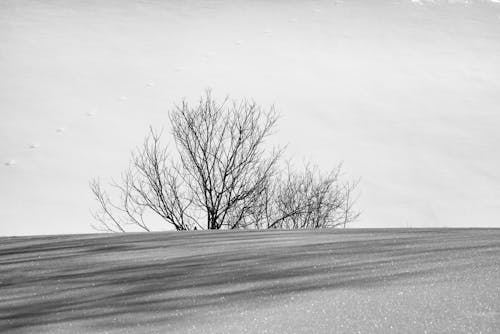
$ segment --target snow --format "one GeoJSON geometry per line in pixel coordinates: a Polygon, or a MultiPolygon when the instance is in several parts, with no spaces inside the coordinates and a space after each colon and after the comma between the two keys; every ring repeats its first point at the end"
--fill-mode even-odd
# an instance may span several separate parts
{"type": "Polygon", "coordinates": [[[219,97],[250,98],[265,106],[273,104],[282,117],[273,143],[288,144],[291,156],[301,162],[304,156],[327,169],[342,161],[349,176],[362,179],[358,206],[364,213],[356,226],[500,226],[500,157],[497,153],[500,140],[500,93],[500,5],[491,1],[422,1],[421,5],[408,0],[265,2],[243,1],[186,2],[124,1],[118,6],[112,1],[90,1],[71,3],[60,1],[1,1],[0,6],[0,113],[0,159],[5,162],[14,158],[21,162],[19,168],[0,168],[0,221],[0,235],[91,232],[89,209],[95,206],[87,182],[97,175],[104,180],[118,176],[126,166],[130,150],[140,144],[150,124],[168,127],[167,111],[184,98],[195,102],[208,86],[219,97]],[[35,137],[44,147],[35,154],[26,145],[35,137]],[[98,118],[87,113],[99,107],[98,118]],[[64,141],[55,131],[61,126],[64,141]]]}
{"type": "Polygon", "coordinates": [[[5,163],[6,166],[13,166],[18,162],[14,159],[8,159],[5,163]]]}
{"type": "Polygon", "coordinates": [[[83,235],[15,238],[0,238],[0,281],[4,284],[0,301],[0,331],[12,333],[126,333],[462,333],[496,333],[500,325],[500,229],[453,229],[353,230],[294,231],[245,231],[129,234],[121,235],[83,235]]]}
{"type": "MultiPolygon", "coordinates": [[[[466,0],[411,0],[412,3],[421,4],[419,5],[430,4],[452,4],[450,5],[457,4],[463,4],[467,5],[479,2],[480,2],[482,1],[466,0]]],[[[499,3],[500,1],[498,0],[483,0],[482,2],[486,2],[499,3]]]]}

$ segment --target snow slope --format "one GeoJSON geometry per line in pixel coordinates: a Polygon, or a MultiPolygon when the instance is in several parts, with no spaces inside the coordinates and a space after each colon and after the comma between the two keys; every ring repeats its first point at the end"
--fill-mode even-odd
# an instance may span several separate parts
{"type": "Polygon", "coordinates": [[[498,153],[500,118],[500,4],[490,1],[210,1],[51,1],[2,0],[0,6],[0,235],[90,232],[92,198],[88,189],[88,180],[96,175],[105,179],[118,175],[127,163],[129,149],[140,143],[149,124],[167,124],[166,111],[182,98],[197,99],[205,88],[212,87],[217,96],[250,97],[265,105],[274,104],[283,117],[275,141],[289,144],[290,151],[299,161],[303,155],[327,168],[342,160],[349,175],[362,178],[359,206],[364,216],[355,226],[500,226],[500,157],[498,153]]]}
{"type": "Polygon", "coordinates": [[[108,235],[84,235],[8,238],[0,238],[0,308],[0,333],[292,333],[497,333],[500,325],[500,230],[436,229],[356,230],[358,229],[313,231],[270,231],[178,232],[108,235]]]}

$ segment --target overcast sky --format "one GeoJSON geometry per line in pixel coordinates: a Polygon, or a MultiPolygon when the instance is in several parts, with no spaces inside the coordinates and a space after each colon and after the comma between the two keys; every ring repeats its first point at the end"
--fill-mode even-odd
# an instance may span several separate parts
{"type": "Polygon", "coordinates": [[[359,208],[364,214],[352,227],[500,226],[500,10],[497,1],[228,1],[14,1],[0,0],[0,235],[92,233],[90,209],[95,207],[87,182],[97,175],[105,182],[126,168],[130,149],[140,143],[150,124],[168,126],[167,111],[184,97],[194,102],[208,86],[217,97],[252,98],[265,107],[273,104],[282,116],[274,141],[289,145],[289,151],[298,162],[305,157],[328,169],[343,161],[348,177],[361,178],[359,208]]]}

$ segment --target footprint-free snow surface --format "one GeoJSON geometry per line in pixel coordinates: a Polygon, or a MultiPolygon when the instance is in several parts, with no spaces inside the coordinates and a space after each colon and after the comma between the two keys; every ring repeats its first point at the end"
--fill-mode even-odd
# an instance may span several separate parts
{"type": "Polygon", "coordinates": [[[0,238],[0,332],[5,333],[498,333],[500,329],[500,229],[463,229],[349,230],[311,231],[262,231],[162,233],[107,235],[82,235],[0,238]]]}

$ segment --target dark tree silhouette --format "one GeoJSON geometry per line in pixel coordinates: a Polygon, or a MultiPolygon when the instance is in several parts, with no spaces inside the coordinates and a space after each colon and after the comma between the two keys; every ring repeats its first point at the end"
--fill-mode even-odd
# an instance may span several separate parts
{"type": "Polygon", "coordinates": [[[284,169],[279,166],[283,148],[266,149],[265,141],[275,128],[278,118],[274,108],[266,111],[252,101],[231,102],[227,99],[219,104],[212,97],[209,90],[196,107],[192,107],[185,101],[169,113],[176,155],[170,157],[167,147],[161,143],[161,132],[157,132],[151,128],[143,144],[132,155],[130,166],[118,182],[114,181],[110,185],[118,197],[114,201],[97,179],[92,180],[90,186],[99,205],[93,216],[99,223],[95,228],[106,231],[123,232],[131,225],[146,231],[152,230],[146,223],[145,215],[151,212],[178,230],[236,228],[320,228],[344,225],[359,217],[353,209],[352,193],[357,183],[339,181],[341,165],[329,173],[323,175],[317,167],[306,166],[302,172],[294,171],[289,163],[284,169]]]}

